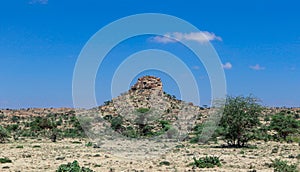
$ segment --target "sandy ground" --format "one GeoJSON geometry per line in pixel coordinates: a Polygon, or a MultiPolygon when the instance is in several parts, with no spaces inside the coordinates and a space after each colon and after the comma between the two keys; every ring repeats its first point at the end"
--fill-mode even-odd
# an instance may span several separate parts
{"type": "Polygon", "coordinates": [[[299,144],[293,143],[263,142],[251,143],[257,145],[257,149],[242,148],[244,149],[224,148],[217,147],[222,143],[206,145],[202,145],[183,143],[177,143],[177,145],[185,145],[178,148],[167,145],[169,149],[163,151],[159,150],[153,150],[159,152],[154,156],[150,156],[149,152],[142,156],[133,157],[132,152],[137,152],[140,156],[138,149],[143,149],[133,144],[121,145],[122,150],[117,150],[120,146],[117,141],[112,141],[106,145],[111,145],[111,151],[104,145],[99,148],[87,147],[86,144],[89,140],[85,140],[73,139],[75,140],[66,139],[53,143],[48,140],[26,139],[11,143],[0,144],[0,158],[6,157],[12,160],[12,163],[8,163],[0,164],[0,171],[6,172],[10,171],[14,172],[19,171],[23,172],[30,171],[55,171],[60,165],[77,160],[81,166],[88,167],[96,171],[102,172],[111,171],[184,171],[224,171],[228,172],[235,171],[250,171],[255,169],[257,171],[274,171],[268,166],[274,158],[279,158],[286,160],[290,163],[300,163],[295,157],[300,154],[299,144]],[[205,156],[208,155],[220,156],[222,167],[207,169],[194,168],[187,165],[193,161],[192,158],[205,156]],[[161,161],[166,161],[170,162],[170,166],[160,165],[161,161]],[[19,146],[23,146],[23,148],[16,148],[19,146]]]}

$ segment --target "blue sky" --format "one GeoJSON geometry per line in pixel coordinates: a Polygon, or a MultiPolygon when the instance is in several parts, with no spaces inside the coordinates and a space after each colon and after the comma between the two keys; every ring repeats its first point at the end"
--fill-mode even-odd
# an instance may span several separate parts
{"type": "MultiPolygon", "coordinates": [[[[299,1],[274,1],[270,0],[262,1],[255,0],[251,1],[188,1],[155,0],[149,1],[138,1],[134,0],[122,1],[109,1],[87,0],[83,1],[35,0],[3,0],[0,7],[0,60],[1,64],[0,71],[1,82],[0,87],[0,108],[51,107],[72,107],[72,77],[77,58],[82,48],[92,35],[109,23],[126,16],[141,13],[162,13],[172,15],[184,19],[209,34],[215,34],[211,41],[219,55],[224,67],[227,83],[227,92],[231,95],[244,95],[253,94],[261,99],[264,105],[271,106],[300,106],[300,21],[299,1]]],[[[123,59],[135,52],[145,49],[156,48],[176,52],[193,71],[193,75],[197,76],[202,99],[201,104],[209,104],[209,95],[210,89],[208,77],[201,65],[194,61],[191,54],[178,44],[149,41],[150,35],[130,39],[117,46],[107,57],[104,63],[104,73],[98,73],[96,83],[98,104],[110,98],[109,94],[100,92],[101,88],[109,90],[111,75],[113,71],[123,59]]],[[[166,74],[158,71],[144,71],[135,78],[147,74],[152,74],[162,77],[166,91],[180,97],[178,89],[173,79],[166,74]]]]}

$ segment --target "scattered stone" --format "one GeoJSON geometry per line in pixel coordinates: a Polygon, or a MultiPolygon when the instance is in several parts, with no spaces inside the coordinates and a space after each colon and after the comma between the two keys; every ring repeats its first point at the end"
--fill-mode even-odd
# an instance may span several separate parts
{"type": "Polygon", "coordinates": [[[93,148],[101,148],[101,146],[97,144],[95,144],[94,143],[93,148]]]}

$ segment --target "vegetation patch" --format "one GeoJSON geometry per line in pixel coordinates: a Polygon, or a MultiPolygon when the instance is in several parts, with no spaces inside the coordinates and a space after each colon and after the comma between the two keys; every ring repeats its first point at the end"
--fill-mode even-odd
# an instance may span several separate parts
{"type": "Polygon", "coordinates": [[[146,108],[139,108],[134,112],[133,119],[126,119],[120,115],[116,116],[108,115],[104,116],[104,120],[108,121],[111,125],[110,126],[111,129],[127,137],[132,138],[150,137],[155,136],[161,135],[166,133],[168,138],[172,138],[173,136],[177,134],[177,131],[174,131],[171,126],[170,121],[161,119],[153,119],[153,118],[150,113],[150,109],[146,108]]]}
{"type": "Polygon", "coordinates": [[[55,171],[57,172],[94,172],[94,171],[88,168],[84,167],[80,167],[78,162],[76,160],[71,163],[65,164],[60,165],[58,169],[58,170],[55,171]]]}
{"type": "Polygon", "coordinates": [[[12,160],[11,160],[7,158],[0,158],[0,163],[12,163],[12,160]]]}
{"type": "Polygon", "coordinates": [[[158,164],[161,166],[163,165],[168,166],[170,165],[170,162],[166,161],[162,161],[158,164]]]}
{"type": "Polygon", "coordinates": [[[86,142],[86,147],[90,147],[94,145],[93,144],[92,142],[88,142],[87,144],[86,142]]]}
{"type": "Polygon", "coordinates": [[[295,119],[292,115],[281,113],[279,113],[272,116],[271,124],[270,125],[270,129],[274,130],[278,133],[275,135],[275,139],[279,140],[283,139],[283,140],[287,141],[289,137],[287,136],[295,135],[293,134],[299,133],[300,126],[300,122],[295,119]]]}
{"type": "Polygon", "coordinates": [[[272,161],[271,167],[275,168],[274,169],[274,172],[297,172],[297,165],[295,164],[288,165],[287,161],[285,161],[278,159],[274,159],[276,160],[272,161]]]}
{"type": "Polygon", "coordinates": [[[9,136],[10,135],[8,131],[0,125],[0,143],[6,142],[5,141],[9,136]]]}
{"type": "Polygon", "coordinates": [[[197,159],[194,157],[193,158],[194,162],[190,164],[194,166],[195,166],[199,168],[213,168],[217,166],[218,167],[222,166],[221,165],[221,161],[220,163],[219,157],[213,156],[208,156],[204,157],[197,159]]]}
{"type": "Polygon", "coordinates": [[[33,148],[41,148],[41,146],[39,145],[34,145],[33,148]]]}

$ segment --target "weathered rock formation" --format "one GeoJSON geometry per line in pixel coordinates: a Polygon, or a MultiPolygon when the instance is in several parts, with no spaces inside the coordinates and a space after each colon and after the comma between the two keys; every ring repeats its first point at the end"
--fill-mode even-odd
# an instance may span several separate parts
{"type": "Polygon", "coordinates": [[[153,76],[146,76],[139,78],[137,82],[137,83],[132,86],[130,91],[134,91],[138,90],[145,89],[155,90],[162,91],[162,84],[161,79],[153,76]]]}

